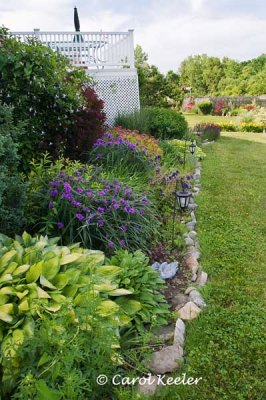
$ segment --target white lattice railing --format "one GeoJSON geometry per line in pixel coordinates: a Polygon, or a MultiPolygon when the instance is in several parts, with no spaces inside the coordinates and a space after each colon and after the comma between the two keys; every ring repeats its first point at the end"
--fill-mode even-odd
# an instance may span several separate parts
{"type": "Polygon", "coordinates": [[[74,66],[83,66],[89,68],[95,68],[106,67],[112,68],[127,67],[134,68],[134,54],[133,29],[126,32],[43,32],[36,29],[32,32],[13,32],[12,34],[19,40],[26,42],[31,38],[35,38],[52,49],[68,57],[74,66]]]}

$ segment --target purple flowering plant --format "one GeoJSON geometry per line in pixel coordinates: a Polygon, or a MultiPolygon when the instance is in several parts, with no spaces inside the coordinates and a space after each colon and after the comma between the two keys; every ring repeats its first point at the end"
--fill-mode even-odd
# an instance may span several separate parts
{"type": "Polygon", "coordinates": [[[115,130],[111,132],[105,132],[103,136],[96,141],[91,152],[91,159],[92,163],[106,167],[113,168],[118,166],[125,170],[129,170],[131,173],[140,172],[149,176],[151,174],[160,166],[161,157],[160,153],[151,152],[148,147],[142,146],[137,142],[131,141],[130,135],[126,135],[115,130]]]}
{"type": "Polygon", "coordinates": [[[135,192],[132,188],[117,180],[105,180],[96,169],[94,175],[83,170],[78,170],[71,174],[61,173],[49,183],[48,214],[46,218],[46,233],[51,234],[60,234],[64,243],[81,242],[83,246],[113,250],[123,247],[133,250],[140,248],[145,250],[147,244],[156,234],[159,223],[154,206],[145,193],[140,194],[135,192]]]}

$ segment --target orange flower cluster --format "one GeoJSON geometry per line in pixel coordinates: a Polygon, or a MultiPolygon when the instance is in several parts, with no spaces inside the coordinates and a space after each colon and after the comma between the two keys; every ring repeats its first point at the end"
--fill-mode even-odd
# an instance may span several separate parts
{"type": "Polygon", "coordinates": [[[161,157],[163,156],[163,152],[159,144],[159,141],[152,136],[147,134],[142,134],[135,130],[134,131],[122,128],[123,127],[115,127],[112,131],[112,132],[115,136],[116,134],[132,143],[135,143],[139,149],[140,150],[146,152],[152,158],[161,157]]]}

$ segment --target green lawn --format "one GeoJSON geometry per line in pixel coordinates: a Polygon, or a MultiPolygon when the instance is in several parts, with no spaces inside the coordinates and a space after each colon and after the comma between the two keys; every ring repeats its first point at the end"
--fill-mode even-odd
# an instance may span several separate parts
{"type": "Polygon", "coordinates": [[[237,123],[239,119],[239,118],[235,116],[229,117],[216,116],[208,115],[187,114],[184,114],[185,117],[190,127],[192,127],[197,124],[202,123],[208,122],[212,123],[223,122],[229,123],[229,122],[233,123],[237,123]]]}
{"type": "MultiPolygon", "coordinates": [[[[266,137],[260,134],[261,143],[236,138],[234,133],[220,139],[218,143],[204,147],[208,157],[203,162],[202,190],[198,198],[199,208],[197,212],[199,237],[202,251],[201,263],[209,275],[209,284],[202,290],[208,306],[197,320],[187,325],[187,335],[185,347],[185,364],[181,372],[185,372],[190,376],[204,378],[197,386],[172,386],[159,392],[155,399],[195,400],[266,400],[266,384],[265,380],[266,364],[266,229],[266,137]]],[[[253,134],[240,134],[247,139],[254,138],[253,134]]]]}

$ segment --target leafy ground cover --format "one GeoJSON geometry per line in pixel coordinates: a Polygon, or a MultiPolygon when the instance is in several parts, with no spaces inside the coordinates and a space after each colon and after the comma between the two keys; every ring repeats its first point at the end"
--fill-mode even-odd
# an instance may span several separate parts
{"type": "Polygon", "coordinates": [[[228,134],[213,146],[208,147],[206,160],[204,164],[202,180],[202,192],[198,198],[199,210],[197,214],[198,218],[199,238],[202,250],[202,264],[209,275],[210,281],[203,292],[208,306],[199,319],[188,326],[185,353],[186,363],[182,371],[193,377],[203,377],[197,386],[171,386],[158,394],[156,399],[168,399],[185,400],[189,399],[228,400],[234,399],[245,400],[261,400],[266,398],[265,376],[266,334],[265,300],[266,262],[266,243],[265,239],[266,227],[265,203],[266,193],[266,167],[265,163],[266,147],[265,136],[261,135],[260,141],[265,143],[251,141],[255,134],[245,134],[246,140],[236,139],[233,133],[233,139],[228,134]]]}

